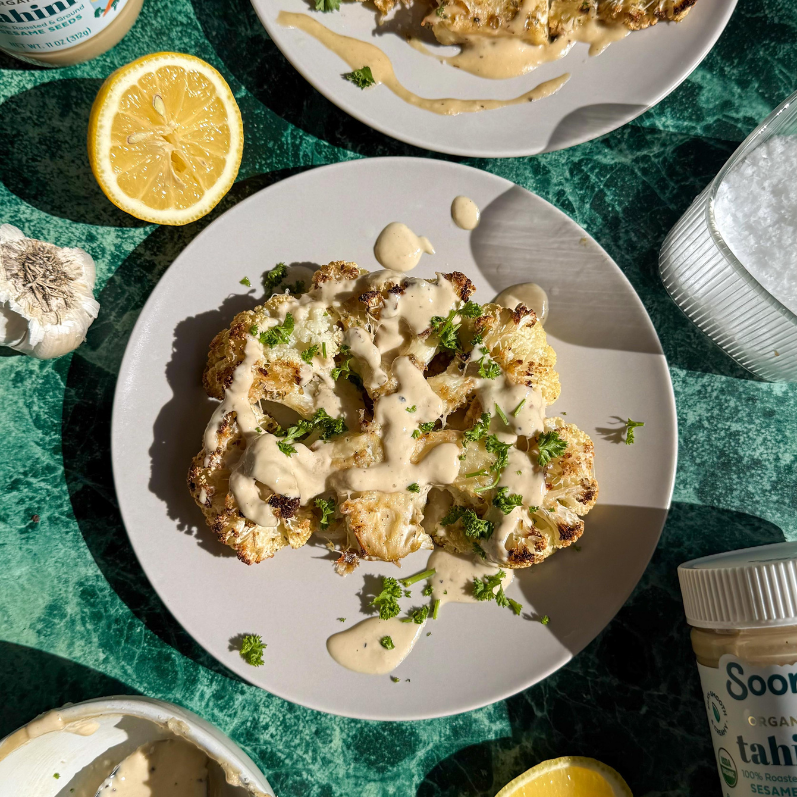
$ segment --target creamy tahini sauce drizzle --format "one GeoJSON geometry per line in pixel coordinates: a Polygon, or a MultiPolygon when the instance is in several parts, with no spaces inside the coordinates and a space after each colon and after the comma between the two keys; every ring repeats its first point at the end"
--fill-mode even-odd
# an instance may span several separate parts
{"type": "Polygon", "coordinates": [[[443,115],[454,115],[484,111],[530,102],[550,96],[561,88],[570,78],[569,74],[544,82],[522,95],[508,99],[485,99],[425,98],[410,91],[398,81],[391,62],[387,55],[375,45],[333,32],[306,14],[281,11],[276,20],[283,27],[297,28],[312,36],[337,55],[354,70],[369,66],[376,82],[382,84],[404,101],[424,110],[443,115]]]}
{"type": "Polygon", "coordinates": [[[204,752],[192,744],[180,739],[166,739],[143,745],[121,762],[115,771],[103,784],[97,794],[101,797],[112,794],[117,797],[208,797],[208,757],[204,752]]]}
{"type": "Polygon", "coordinates": [[[384,269],[400,272],[408,272],[417,266],[423,253],[435,254],[435,250],[427,237],[416,235],[411,229],[401,222],[391,222],[382,230],[377,239],[374,248],[374,253],[377,261],[384,269]]]}
{"type": "Polygon", "coordinates": [[[465,196],[460,195],[453,200],[451,208],[451,215],[453,220],[457,226],[464,230],[473,230],[478,226],[480,219],[480,210],[473,200],[465,196]]]}
{"type": "Polygon", "coordinates": [[[367,619],[344,631],[333,635],[327,641],[328,652],[338,664],[356,672],[375,675],[387,674],[399,666],[413,648],[427,623],[402,622],[398,617],[385,620],[376,617],[367,619]],[[385,636],[389,636],[395,648],[388,650],[380,642],[385,636]]]}
{"type": "MultiPolygon", "coordinates": [[[[452,56],[441,56],[428,49],[422,42],[413,38],[408,41],[415,49],[463,71],[488,79],[501,80],[521,76],[544,64],[564,58],[577,42],[589,43],[589,56],[596,56],[605,50],[610,44],[627,36],[630,31],[623,24],[613,25],[594,20],[586,22],[581,26],[547,44],[533,44],[523,39],[524,30],[517,23],[526,19],[521,9],[509,25],[493,33],[486,31],[470,34],[457,34],[442,26],[434,11],[426,18],[425,23],[432,25],[441,44],[461,46],[461,52],[452,56]]],[[[453,9],[455,5],[451,4],[447,8],[453,9]]]]}
{"type": "Polygon", "coordinates": [[[549,310],[549,300],[546,291],[535,283],[524,283],[509,287],[503,291],[494,299],[495,303],[512,310],[521,304],[534,311],[540,321],[544,325],[547,319],[549,310]]]}
{"type": "MultiPolygon", "coordinates": [[[[469,556],[451,553],[443,548],[438,548],[430,555],[426,568],[435,570],[435,574],[430,580],[432,587],[432,601],[440,600],[441,606],[447,603],[473,603],[477,602],[473,592],[473,581],[495,575],[501,569],[497,566],[469,556]]],[[[501,583],[505,589],[514,579],[513,570],[508,570],[501,583]]]]}

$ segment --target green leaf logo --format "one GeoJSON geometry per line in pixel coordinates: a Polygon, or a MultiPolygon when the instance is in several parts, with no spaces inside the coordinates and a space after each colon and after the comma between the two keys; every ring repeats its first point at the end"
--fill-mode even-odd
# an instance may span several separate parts
{"type": "Polygon", "coordinates": [[[716,721],[719,722],[721,718],[718,710],[716,706],[717,705],[712,704],[713,715],[714,715],[716,721]]]}

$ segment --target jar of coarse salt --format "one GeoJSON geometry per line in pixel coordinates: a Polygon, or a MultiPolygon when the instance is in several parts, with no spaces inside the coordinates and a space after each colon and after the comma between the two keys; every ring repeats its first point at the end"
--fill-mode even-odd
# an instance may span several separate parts
{"type": "Polygon", "coordinates": [[[692,628],[691,641],[695,652],[723,795],[752,794],[797,797],[797,542],[787,542],[715,555],[684,563],[678,570],[687,621],[692,628]]]}
{"type": "Polygon", "coordinates": [[[756,375],[772,381],[797,381],[797,178],[797,93],[788,98],[746,139],[715,178],[697,198],[665,239],[660,254],[660,272],[666,289],[686,316],[738,363],[756,375]]]}

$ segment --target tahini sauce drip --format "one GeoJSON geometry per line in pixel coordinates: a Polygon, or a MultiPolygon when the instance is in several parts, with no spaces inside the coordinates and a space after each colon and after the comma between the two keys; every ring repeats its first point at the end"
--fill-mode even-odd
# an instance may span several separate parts
{"type": "Polygon", "coordinates": [[[281,11],[277,18],[278,25],[299,29],[312,36],[343,60],[354,70],[369,66],[376,82],[384,85],[405,102],[427,111],[443,115],[480,112],[534,101],[550,96],[560,89],[570,78],[569,74],[544,82],[522,95],[506,100],[488,99],[424,98],[410,91],[398,81],[391,62],[387,55],[375,45],[333,32],[306,14],[281,11]]]}
{"type": "Polygon", "coordinates": [[[474,201],[468,197],[460,195],[453,200],[451,208],[451,215],[453,220],[457,226],[464,230],[470,231],[476,228],[480,221],[480,210],[474,201]]]}
{"type": "Polygon", "coordinates": [[[518,304],[522,304],[535,312],[540,322],[544,325],[547,319],[549,310],[549,300],[546,291],[535,283],[523,283],[506,288],[495,298],[494,302],[513,311],[518,304]]]}
{"type": "Polygon", "coordinates": [[[401,222],[391,222],[380,232],[374,247],[374,253],[377,261],[384,269],[400,272],[408,272],[417,266],[423,253],[435,254],[435,250],[427,237],[416,235],[411,229],[401,222]]]}
{"type": "Polygon", "coordinates": [[[386,674],[398,667],[411,651],[424,629],[426,623],[402,622],[398,617],[385,620],[375,617],[365,620],[346,630],[331,636],[327,641],[328,652],[337,663],[346,668],[360,673],[378,675],[386,674]],[[387,649],[380,642],[385,636],[390,636],[394,649],[387,649]]]}

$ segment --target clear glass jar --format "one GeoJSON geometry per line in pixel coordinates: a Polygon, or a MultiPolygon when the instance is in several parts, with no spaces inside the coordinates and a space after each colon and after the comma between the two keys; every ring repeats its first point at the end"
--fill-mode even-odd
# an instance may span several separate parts
{"type": "Polygon", "coordinates": [[[797,92],[780,105],[742,144],[718,174],[669,233],[662,246],[659,262],[662,280],[670,295],[686,316],[738,363],[754,374],[770,381],[797,381],[797,316],[774,297],[752,276],[732,252],[718,229],[714,214],[714,205],[719,188],[727,174],[757,147],[775,135],[786,136],[797,135],[797,92]]]}
{"type": "Polygon", "coordinates": [[[18,0],[12,5],[0,4],[0,50],[19,59],[36,64],[55,67],[72,65],[93,59],[111,48],[122,39],[136,21],[143,5],[143,0],[48,0],[18,0]]]}

